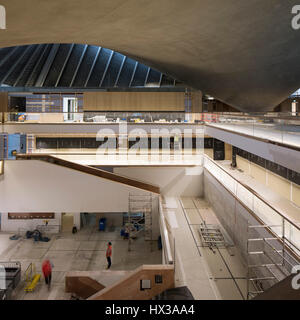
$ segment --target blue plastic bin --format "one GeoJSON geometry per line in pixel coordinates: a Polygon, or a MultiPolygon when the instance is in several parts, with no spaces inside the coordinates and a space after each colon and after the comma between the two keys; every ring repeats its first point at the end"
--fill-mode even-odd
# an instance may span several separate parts
{"type": "Polygon", "coordinates": [[[106,225],[106,218],[101,218],[99,221],[99,231],[105,231],[106,225]]]}

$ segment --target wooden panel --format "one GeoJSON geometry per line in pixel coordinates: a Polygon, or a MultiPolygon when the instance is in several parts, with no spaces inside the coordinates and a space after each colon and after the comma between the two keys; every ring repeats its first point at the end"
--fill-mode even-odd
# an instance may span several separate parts
{"type": "Polygon", "coordinates": [[[90,297],[89,300],[150,300],[154,297],[166,290],[174,288],[174,270],[173,266],[163,265],[145,265],[135,270],[131,275],[125,277],[116,283],[111,286],[104,289],[90,297]],[[141,290],[140,287],[140,280],[150,280],[151,285],[151,289],[141,290]],[[155,278],[157,276],[162,276],[162,283],[156,283],[155,278]]]}
{"type": "Polygon", "coordinates": [[[197,92],[192,92],[192,113],[201,113],[203,109],[202,108],[202,96],[203,96],[201,91],[195,91],[197,92]]]}
{"type": "Polygon", "coordinates": [[[232,160],[232,145],[225,143],[225,160],[232,160]]]}
{"type": "Polygon", "coordinates": [[[85,299],[100,291],[106,287],[104,286],[97,281],[87,276],[74,276],[70,273],[66,275],[65,280],[65,292],[67,292],[75,294],[79,297],[85,299]]]}
{"type": "Polygon", "coordinates": [[[0,92],[0,112],[7,112],[8,110],[8,93],[6,92],[0,92]]]}
{"type": "Polygon", "coordinates": [[[300,290],[294,290],[291,284],[295,275],[296,274],[292,274],[287,277],[262,293],[256,296],[253,300],[265,300],[263,301],[270,300],[300,300],[300,290]]]}
{"type": "Polygon", "coordinates": [[[84,111],[184,111],[184,92],[88,92],[84,94],[83,107],[84,111]]]}
{"type": "Polygon", "coordinates": [[[24,212],[26,213],[8,213],[8,219],[54,219],[54,213],[39,213],[33,212],[35,213],[30,213],[24,212]]]}
{"type": "Polygon", "coordinates": [[[68,232],[72,231],[72,229],[74,225],[74,218],[73,214],[62,214],[62,224],[61,222],[62,228],[62,232],[68,232]]]}

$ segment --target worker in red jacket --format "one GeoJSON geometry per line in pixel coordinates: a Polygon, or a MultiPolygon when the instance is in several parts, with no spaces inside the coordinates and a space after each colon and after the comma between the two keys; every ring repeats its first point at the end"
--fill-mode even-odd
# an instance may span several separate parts
{"type": "Polygon", "coordinates": [[[42,271],[45,278],[45,282],[48,286],[48,289],[50,289],[52,274],[52,268],[54,267],[52,263],[48,259],[44,261],[42,265],[42,271]]]}
{"type": "Polygon", "coordinates": [[[112,250],[112,243],[110,242],[109,241],[108,246],[106,252],[106,256],[108,264],[107,268],[108,270],[111,266],[111,262],[112,250]]]}

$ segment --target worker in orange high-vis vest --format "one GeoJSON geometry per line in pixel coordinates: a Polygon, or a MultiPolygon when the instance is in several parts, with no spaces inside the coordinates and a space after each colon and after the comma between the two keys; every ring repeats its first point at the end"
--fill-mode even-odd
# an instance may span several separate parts
{"type": "Polygon", "coordinates": [[[106,252],[106,256],[108,264],[107,268],[108,270],[111,266],[111,262],[112,250],[112,243],[110,242],[109,241],[106,252]]]}

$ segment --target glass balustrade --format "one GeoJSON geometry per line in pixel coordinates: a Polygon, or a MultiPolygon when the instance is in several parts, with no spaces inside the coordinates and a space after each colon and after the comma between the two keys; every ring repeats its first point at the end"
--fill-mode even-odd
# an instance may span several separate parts
{"type": "Polygon", "coordinates": [[[243,113],[195,113],[173,112],[91,112],[69,113],[20,113],[13,112],[9,113],[4,113],[0,114],[0,119],[3,118],[5,124],[21,123],[32,124],[36,123],[41,124],[47,123],[48,124],[118,124],[122,123],[133,124],[170,124],[174,125],[187,124],[206,124],[224,130],[253,137],[267,141],[268,140],[293,147],[300,147],[300,117],[292,113],[278,113],[256,114],[252,115],[243,113]]]}
{"type": "Polygon", "coordinates": [[[285,245],[295,252],[300,257],[300,224],[290,220],[257,195],[242,184],[218,165],[214,161],[207,157],[204,157],[204,167],[228,190],[241,202],[259,218],[268,228],[272,232],[285,243],[285,245]]]}
{"type": "Polygon", "coordinates": [[[233,114],[214,114],[215,116],[214,121],[205,121],[205,123],[218,128],[232,132],[235,132],[267,141],[269,140],[275,142],[296,147],[300,147],[300,117],[292,113],[273,113],[249,115],[238,113],[233,114]]]}

